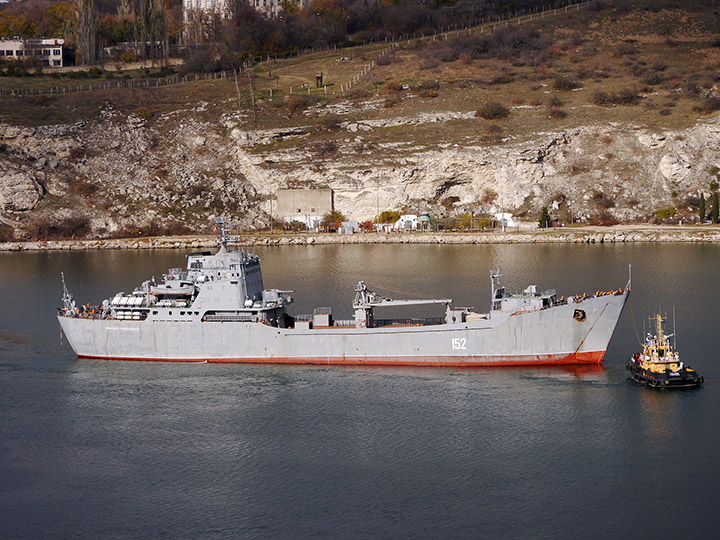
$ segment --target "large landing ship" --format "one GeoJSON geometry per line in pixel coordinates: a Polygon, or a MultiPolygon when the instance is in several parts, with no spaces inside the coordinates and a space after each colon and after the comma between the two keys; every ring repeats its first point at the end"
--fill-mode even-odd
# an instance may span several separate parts
{"type": "Polygon", "coordinates": [[[450,298],[427,300],[395,300],[375,294],[362,281],[357,284],[353,303],[354,319],[334,320],[331,308],[317,307],[313,314],[292,316],[285,310],[292,301],[288,291],[264,288],[258,256],[228,249],[228,243],[234,241],[220,222],[218,253],[202,252],[189,255],[186,269],[170,269],[161,282],[149,279],[129,294],[121,292],[95,306],[77,304],[64,286],[63,307],[58,310],[58,320],[72,349],[79,357],[130,360],[379,365],[446,366],[452,367],[590,364],[601,363],[630,291],[630,281],[624,289],[559,299],[554,290],[540,292],[532,285],[520,294],[510,294],[499,283],[499,273],[491,273],[491,305],[488,313],[476,313],[467,308],[453,307],[450,298]],[[377,317],[378,308],[436,303],[444,306],[444,317],[385,319],[377,317]]]}

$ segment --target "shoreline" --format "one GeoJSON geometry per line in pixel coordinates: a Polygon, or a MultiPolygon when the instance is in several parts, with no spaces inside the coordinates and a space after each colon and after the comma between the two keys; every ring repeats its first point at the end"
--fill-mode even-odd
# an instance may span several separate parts
{"type": "MultiPolygon", "coordinates": [[[[240,243],[251,246],[358,244],[487,244],[584,243],[588,244],[601,243],[655,242],[659,243],[686,242],[720,243],[720,227],[703,225],[668,226],[654,225],[617,225],[609,227],[577,227],[529,232],[482,232],[412,233],[360,233],[343,235],[334,233],[301,234],[239,233],[240,243]]],[[[0,243],[0,252],[25,251],[103,250],[147,249],[191,249],[215,247],[217,243],[213,234],[180,236],[103,239],[35,241],[16,241],[0,243]]]]}

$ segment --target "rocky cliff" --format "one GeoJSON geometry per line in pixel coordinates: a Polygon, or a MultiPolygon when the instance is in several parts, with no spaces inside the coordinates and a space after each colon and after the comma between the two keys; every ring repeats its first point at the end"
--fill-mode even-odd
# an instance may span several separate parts
{"type": "Polygon", "coordinates": [[[194,227],[206,224],[209,216],[223,215],[244,228],[260,228],[268,222],[272,195],[281,187],[331,187],[335,192],[335,207],[354,220],[372,219],[380,210],[401,209],[447,215],[499,211],[501,206],[532,220],[542,205],[549,206],[559,217],[610,218],[622,221],[647,220],[662,208],[675,208],[678,215],[692,220],[697,212],[693,207],[700,192],[710,195],[710,184],[720,167],[720,117],[705,119],[682,131],[654,132],[639,126],[613,124],[578,127],[557,133],[542,133],[527,141],[500,140],[473,145],[445,144],[431,147],[412,144],[412,129],[422,123],[473,122],[471,114],[449,111],[408,118],[344,122],[333,127],[332,142],[326,152],[315,140],[313,129],[303,127],[249,132],[242,117],[228,113],[214,121],[199,121],[202,103],[196,109],[180,110],[148,119],[120,113],[108,105],[95,120],[68,125],[20,127],[0,123],[0,220],[13,228],[18,237],[39,221],[87,218],[93,233],[100,236],[170,222],[194,227]],[[392,130],[405,131],[405,140],[365,145],[366,138],[392,130]]]}

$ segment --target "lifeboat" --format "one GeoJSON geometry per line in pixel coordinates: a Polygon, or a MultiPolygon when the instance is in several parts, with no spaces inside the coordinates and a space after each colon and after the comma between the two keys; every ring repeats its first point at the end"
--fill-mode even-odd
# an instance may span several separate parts
{"type": "Polygon", "coordinates": [[[150,287],[150,294],[157,296],[189,296],[193,294],[195,290],[195,286],[190,283],[184,282],[176,284],[171,282],[167,282],[163,284],[150,287]]]}

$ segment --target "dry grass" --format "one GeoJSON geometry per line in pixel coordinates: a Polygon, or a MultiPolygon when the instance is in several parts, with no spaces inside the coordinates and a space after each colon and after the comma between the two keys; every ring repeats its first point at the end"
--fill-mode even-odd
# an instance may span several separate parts
{"type": "MultiPolygon", "coordinates": [[[[676,129],[691,125],[698,117],[712,112],[703,99],[704,86],[718,83],[720,48],[712,45],[720,38],[718,18],[714,13],[657,9],[657,2],[640,11],[605,10],[597,11],[582,10],[523,25],[523,29],[536,28],[553,43],[547,50],[533,53],[488,56],[479,61],[464,52],[448,62],[443,53],[458,38],[402,42],[388,65],[378,65],[348,92],[346,84],[388,46],[381,44],[279,60],[275,69],[261,63],[252,70],[256,102],[255,115],[251,114],[249,80],[240,77],[240,104],[233,80],[200,81],[156,89],[114,89],[40,99],[34,98],[0,98],[0,120],[18,124],[68,123],[97,116],[100,109],[109,102],[120,112],[132,113],[142,106],[153,113],[150,124],[167,112],[183,109],[202,120],[215,121],[223,113],[241,110],[256,128],[322,123],[323,116],[303,114],[305,106],[346,104],[350,105],[335,115],[335,122],[403,116],[413,117],[432,111],[475,111],[486,102],[499,102],[510,108],[512,114],[502,121],[503,137],[518,141],[530,139],[537,133],[596,123],[619,122],[640,124],[659,129],[676,129]],[[606,103],[601,107],[593,103],[592,95],[598,91],[617,96],[625,88],[638,89],[640,97],[635,104],[606,103]],[[565,117],[542,106],[560,99],[565,117]],[[326,89],[315,89],[315,73],[322,70],[326,89]],[[380,105],[362,110],[360,105],[376,96],[380,105]],[[201,101],[208,104],[202,111],[194,110],[201,101]],[[381,105],[389,95],[399,96],[386,101],[388,108],[381,105]],[[303,106],[292,106],[303,97],[303,106]],[[405,84],[410,91],[399,90],[405,84]]],[[[409,142],[419,147],[430,147],[446,143],[475,141],[481,136],[486,123],[478,118],[396,128],[376,129],[363,135],[372,143],[409,142]]],[[[44,84],[58,84],[49,78],[44,84]]],[[[41,85],[41,77],[32,82],[41,85]]]]}

